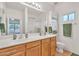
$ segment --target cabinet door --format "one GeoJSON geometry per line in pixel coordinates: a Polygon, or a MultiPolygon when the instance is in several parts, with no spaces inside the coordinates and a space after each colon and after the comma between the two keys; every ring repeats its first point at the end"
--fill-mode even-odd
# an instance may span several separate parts
{"type": "Polygon", "coordinates": [[[28,56],[40,56],[41,54],[41,46],[38,46],[34,47],[27,49],[26,54],[28,56]]]}
{"type": "Polygon", "coordinates": [[[42,40],[42,56],[50,56],[50,39],[44,39],[46,40],[42,40]]]}
{"type": "Polygon", "coordinates": [[[56,37],[52,37],[54,38],[51,38],[51,56],[54,56],[56,53],[56,37]]]}

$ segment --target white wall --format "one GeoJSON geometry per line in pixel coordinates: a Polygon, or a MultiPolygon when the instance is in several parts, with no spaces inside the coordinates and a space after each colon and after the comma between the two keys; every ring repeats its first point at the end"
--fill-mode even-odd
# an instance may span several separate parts
{"type": "Polygon", "coordinates": [[[79,40],[79,3],[75,2],[76,3],[64,3],[58,4],[56,7],[55,5],[56,9],[55,10],[58,15],[59,15],[58,19],[59,23],[59,41],[62,41],[65,45],[65,49],[73,52],[77,54],[79,54],[79,45],[78,47],[79,43],[78,44],[79,40]],[[75,11],[76,15],[75,17],[76,17],[74,21],[69,23],[73,23],[72,24],[72,37],[71,38],[65,37],[63,35],[63,23],[67,23],[69,22],[63,22],[63,18],[62,17],[63,15],[68,13],[73,11],[74,11],[75,11]]]}

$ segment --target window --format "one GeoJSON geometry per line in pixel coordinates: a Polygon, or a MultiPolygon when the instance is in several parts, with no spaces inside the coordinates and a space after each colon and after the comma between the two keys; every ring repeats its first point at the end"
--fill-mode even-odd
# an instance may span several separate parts
{"type": "Polygon", "coordinates": [[[70,13],[69,16],[69,20],[74,20],[75,18],[75,14],[74,13],[70,13]]]}
{"type": "Polygon", "coordinates": [[[9,22],[9,34],[11,34],[15,33],[16,34],[20,34],[20,21],[17,19],[12,20],[10,17],[9,22]]]}
{"type": "Polygon", "coordinates": [[[71,21],[75,19],[75,13],[73,12],[74,13],[70,13],[63,16],[63,20],[66,21],[71,21]]]}
{"type": "Polygon", "coordinates": [[[71,23],[69,24],[63,24],[63,35],[67,37],[71,37],[72,33],[72,24],[71,23]]]}
{"type": "Polygon", "coordinates": [[[64,15],[63,17],[64,21],[68,21],[68,15],[64,15]]]}

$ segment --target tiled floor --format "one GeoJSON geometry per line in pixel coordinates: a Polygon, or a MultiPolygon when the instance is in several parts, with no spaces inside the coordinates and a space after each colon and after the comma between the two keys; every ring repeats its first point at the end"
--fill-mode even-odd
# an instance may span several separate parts
{"type": "Polygon", "coordinates": [[[65,52],[61,53],[56,52],[56,56],[71,56],[73,54],[70,52],[65,50],[63,51],[65,52]]]}

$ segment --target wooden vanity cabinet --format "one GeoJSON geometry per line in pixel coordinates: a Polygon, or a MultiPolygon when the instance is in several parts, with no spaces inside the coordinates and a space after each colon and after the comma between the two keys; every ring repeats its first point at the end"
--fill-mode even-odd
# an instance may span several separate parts
{"type": "Polygon", "coordinates": [[[41,56],[41,41],[36,41],[28,43],[26,45],[26,56],[41,56]]]}
{"type": "Polygon", "coordinates": [[[28,42],[30,43],[21,44],[14,46],[9,47],[0,49],[0,56],[54,56],[56,52],[56,37],[49,37],[51,38],[47,38],[36,41],[28,42]]]}
{"type": "Polygon", "coordinates": [[[56,52],[56,37],[52,37],[51,40],[51,56],[55,56],[56,52]]]}
{"type": "Polygon", "coordinates": [[[50,56],[50,38],[42,40],[42,56],[50,56]]]}

